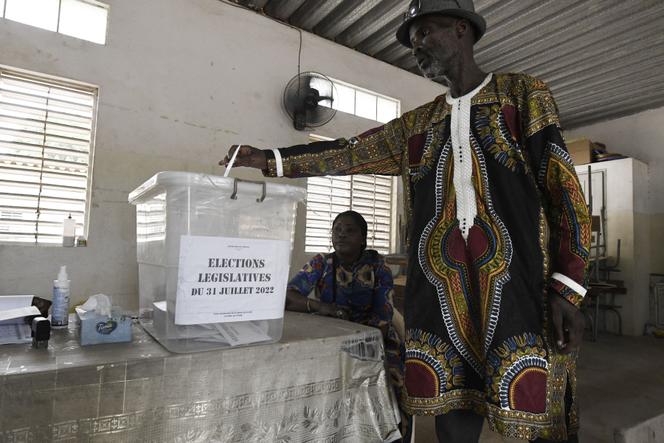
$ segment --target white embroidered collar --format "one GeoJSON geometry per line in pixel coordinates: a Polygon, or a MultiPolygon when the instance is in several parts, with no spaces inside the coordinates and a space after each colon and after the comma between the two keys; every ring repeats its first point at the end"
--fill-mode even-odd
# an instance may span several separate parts
{"type": "Polygon", "coordinates": [[[456,98],[451,97],[451,94],[446,94],[446,102],[449,104],[456,104],[458,101],[463,100],[471,99],[483,88],[492,80],[493,73],[489,73],[483,81],[476,88],[464,95],[456,98]]]}

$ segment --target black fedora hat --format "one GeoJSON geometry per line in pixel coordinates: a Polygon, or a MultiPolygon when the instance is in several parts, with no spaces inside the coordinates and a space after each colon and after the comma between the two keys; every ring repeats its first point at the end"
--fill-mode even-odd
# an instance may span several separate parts
{"type": "Polygon", "coordinates": [[[486,30],[486,23],[483,17],[476,13],[472,0],[413,0],[410,4],[407,12],[405,13],[403,22],[397,31],[396,36],[398,41],[406,47],[412,47],[410,42],[409,31],[410,26],[415,19],[423,16],[436,14],[457,17],[467,19],[474,27],[476,31],[476,43],[483,36],[486,30]]]}

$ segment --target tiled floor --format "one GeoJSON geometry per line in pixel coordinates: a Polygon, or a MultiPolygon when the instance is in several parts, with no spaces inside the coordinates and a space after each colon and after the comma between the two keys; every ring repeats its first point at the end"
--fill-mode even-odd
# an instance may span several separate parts
{"type": "MultiPolygon", "coordinates": [[[[597,342],[584,342],[579,359],[578,374],[581,429],[579,436],[582,443],[612,443],[614,430],[625,427],[630,427],[653,416],[664,414],[664,340],[651,337],[620,337],[613,335],[600,335],[597,342]]],[[[436,443],[433,420],[427,417],[417,417],[415,443],[436,443]]],[[[499,435],[490,431],[486,425],[479,442],[484,443],[516,442],[520,440],[504,439],[499,435]]]]}

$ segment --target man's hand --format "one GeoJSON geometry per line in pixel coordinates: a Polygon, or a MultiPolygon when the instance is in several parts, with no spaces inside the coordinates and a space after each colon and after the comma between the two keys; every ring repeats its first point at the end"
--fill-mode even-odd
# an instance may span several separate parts
{"type": "Polygon", "coordinates": [[[549,301],[552,322],[558,351],[562,354],[568,354],[579,349],[585,327],[585,318],[582,312],[575,306],[559,295],[551,292],[548,297],[549,301]]]}
{"type": "Polygon", "coordinates": [[[219,165],[227,166],[235,151],[241,146],[237,156],[233,165],[233,167],[242,166],[260,169],[267,169],[267,159],[263,150],[247,145],[232,145],[224,159],[219,162],[219,165]]]}

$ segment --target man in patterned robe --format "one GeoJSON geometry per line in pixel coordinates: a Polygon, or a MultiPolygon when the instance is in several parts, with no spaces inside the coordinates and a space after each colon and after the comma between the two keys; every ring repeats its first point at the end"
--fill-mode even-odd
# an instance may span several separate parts
{"type": "Polygon", "coordinates": [[[404,408],[416,415],[435,415],[438,439],[447,442],[477,442],[485,417],[493,429],[508,437],[542,441],[575,441],[578,427],[575,397],[575,360],[585,321],[578,308],[583,298],[590,239],[590,217],[574,168],[561,134],[557,108],[549,89],[542,81],[523,74],[485,74],[473,59],[473,44],[482,37],[486,25],[469,0],[451,1],[413,0],[396,38],[411,49],[424,75],[447,84],[448,92],[388,123],[356,137],[269,150],[242,146],[235,165],[261,168],[267,176],[306,177],[320,175],[377,174],[402,176],[409,227],[409,262],[405,301],[406,361],[404,408]]]}

